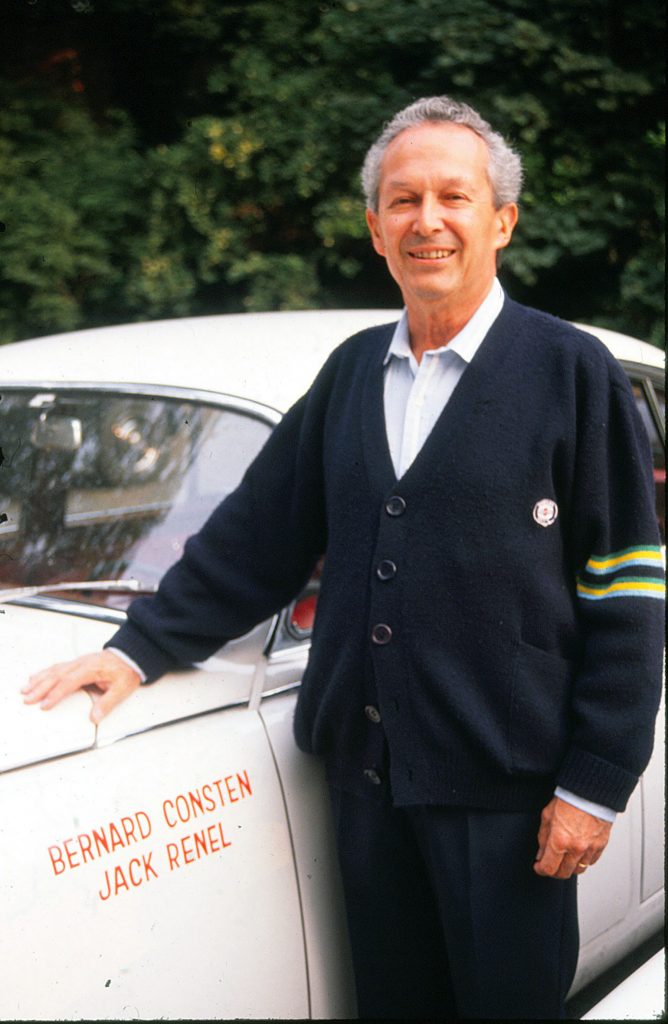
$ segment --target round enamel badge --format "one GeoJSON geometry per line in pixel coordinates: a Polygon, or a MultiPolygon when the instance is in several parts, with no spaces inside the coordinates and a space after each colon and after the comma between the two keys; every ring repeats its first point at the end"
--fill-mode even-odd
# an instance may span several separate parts
{"type": "Polygon", "coordinates": [[[536,522],[543,527],[547,527],[553,524],[556,520],[558,516],[558,506],[552,499],[541,499],[535,505],[533,509],[533,517],[536,522]]]}

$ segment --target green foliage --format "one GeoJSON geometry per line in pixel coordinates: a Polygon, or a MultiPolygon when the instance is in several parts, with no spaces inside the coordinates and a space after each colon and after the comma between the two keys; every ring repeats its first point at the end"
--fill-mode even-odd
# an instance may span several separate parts
{"type": "Polygon", "coordinates": [[[357,174],[365,151],[386,118],[417,96],[445,92],[470,102],[517,145],[525,161],[526,185],[516,237],[504,257],[503,281],[512,295],[563,316],[607,325],[663,343],[663,163],[661,10],[653,0],[623,6],[611,0],[554,0],[542,6],[526,0],[452,0],[445,10],[440,0],[334,0],[328,3],[196,0],[161,0],[139,8],[128,0],[108,0],[102,15],[92,3],[70,16],[61,38],[81,39],[84,95],[5,84],[0,123],[0,176],[7,229],[0,237],[0,333],[6,339],[91,323],[229,310],[396,304],[399,296],[367,240],[357,174]],[[111,65],[119,48],[137,70],[125,89],[95,94],[95,71],[111,65]],[[169,110],[155,98],[174,83],[169,110]],[[110,34],[108,65],[102,53],[104,32],[110,34]]]}
{"type": "Polygon", "coordinates": [[[71,329],[90,323],[104,323],[113,312],[115,293],[123,287],[126,235],[138,229],[141,222],[135,184],[141,175],[141,160],[133,151],[133,134],[124,114],[111,114],[104,126],[95,126],[82,104],[65,103],[28,91],[5,88],[0,96],[0,211],[4,229],[0,237],[0,340],[71,329]]]}
{"type": "Polygon", "coordinates": [[[251,284],[244,301],[244,308],[248,311],[285,310],[290,309],[294,310],[316,308],[319,286],[313,267],[296,254],[266,254],[252,251],[245,259],[238,260],[231,268],[229,275],[231,281],[247,281],[251,284]]]}

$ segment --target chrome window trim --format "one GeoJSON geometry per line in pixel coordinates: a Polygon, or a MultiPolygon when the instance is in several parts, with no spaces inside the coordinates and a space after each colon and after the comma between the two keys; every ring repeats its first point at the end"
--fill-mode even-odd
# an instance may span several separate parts
{"type": "Polygon", "coordinates": [[[304,651],[308,652],[311,648],[312,630],[302,638],[297,638],[288,625],[288,618],[290,610],[296,598],[275,615],[267,640],[264,653],[271,663],[288,660],[293,657],[297,652],[304,651]]]}
{"type": "MultiPolygon", "coordinates": [[[[263,701],[267,698],[287,693],[294,690],[298,690],[301,685],[301,679],[288,683],[287,683],[272,689],[264,691],[261,696],[263,701]]],[[[262,708],[262,702],[259,707],[262,708]]]]}
{"type": "Polygon", "coordinates": [[[97,605],[89,604],[85,602],[45,596],[38,596],[30,598],[24,598],[13,600],[11,604],[75,616],[109,623],[120,627],[127,620],[126,612],[119,609],[112,609],[97,605]]]}
{"type": "Polygon", "coordinates": [[[276,426],[282,418],[282,414],[276,409],[253,400],[225,393],[167,385],[155,385],[143,383],[46,381],[42,380],[24,380],[7,383],[0,381],[0,394],[5,391],[26,390],[52,392],[56,391],[105,392],[141,397],[151,397],[170,398],[196,402],[243,413],[261,421],[272,427],[276,426]]]}
{"type": "Polygon", "coordinates": [[[643,390],[649,409],[658,431],[661,442],[665,445],[665,424],[662,417],[659,405],[654,389],[654,383],[665,386],[664,376],[660,368],[623,360],[621,364],[632,384],[637,383],[643,390]]]}
{"type": "Polygon", "coordinates": [[[292,645],[278,648],[276,650],[272,649],[267,656],[270,663],[279,663],[292,660],[297,653],[305,652],[309,652],[311,647],[311,634],[300,642],[295,641],[292,645]]]}
{"type": "Polygon", "coordinates": [[[109,509],[79,512],[64,512],[64,526],[76,526],[82,524],[104,522],[110,519],[120,518],[124,516],[137,515],[163,511],[171,507],[171,503],[167,501],[155,501],[142,504],[116,507],[109,509]]]}

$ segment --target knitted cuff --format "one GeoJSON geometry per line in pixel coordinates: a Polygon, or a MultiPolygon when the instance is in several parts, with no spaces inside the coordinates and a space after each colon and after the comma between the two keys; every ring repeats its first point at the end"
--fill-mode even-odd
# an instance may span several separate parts
{"type": "Polygon", "coordinates": [[[134,624],[128,621],[104,644],[105,648],[111,647],[116,648],[126,654],[145,674],[146,678],[144,682],[149,683],[154,681],[162,675],[169,671],[179,667],[173,658],[168,655],[138,630],[134,624]]]}
{"type": "Polygon", "coordinates": [[[622,768],[604,760],[593,754],[573,747],[567,754],[557,775],[557,784],[595,803],[601,804],[616,811],[624,811],[628,800],[638,781],[638,777],[622,768]]]}

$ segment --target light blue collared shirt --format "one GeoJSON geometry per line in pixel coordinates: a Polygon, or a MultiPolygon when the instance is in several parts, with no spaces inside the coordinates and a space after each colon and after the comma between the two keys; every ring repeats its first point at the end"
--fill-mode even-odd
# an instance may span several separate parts
{"type": "MultiPolygon", "coordinates": [[[[396,327],[385,357],[384,404],[387,439],[396,476],[399,480],[414,461],[470,362],[502,309],[505,295],[496,277],[488,295],[461,331],[442,347],[425,351],[419,365],[411,349],[407,313],[405,309],[396,327]]],[[[554,794],[567,802],[604,820],[615,821],[616,811],[557,787],[554,794]]]]}
{"type": "Polygon", "coordinates": [[[502,309],[504,293],[496,277],[488,295],[464,327],[445,346],[425,351],[419,365],[411,349],[407,315],[405,309],[395,329],[384,362],[385,368],[384,397],[385,421],[389,447],[397,478],[402,477],[417,455],[455,389],[458,382],[502,309]]]}

